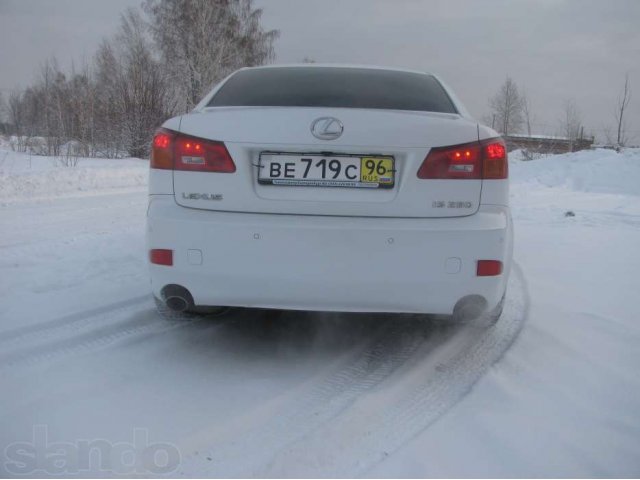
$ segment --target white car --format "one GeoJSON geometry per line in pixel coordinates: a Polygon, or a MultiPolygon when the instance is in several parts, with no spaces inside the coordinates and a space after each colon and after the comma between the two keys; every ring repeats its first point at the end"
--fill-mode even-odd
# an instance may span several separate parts
{"type": "Polygon", "coordinates": [[[512,257],[513,232],[508,199],[508,165],[505,144],[495,131],[474,121],[451,91],[436,76],[414,71],[374,67],[307,65],[250,67],[236,71],[213,89],[191,113],[167,120],[154,136],[150,166],[147,235],[153,295],[175,311],[196,311],[201,307],[253,307],[301,310],[451,314],[465,320],[488,312],[494,320],[499,316],[512,257]]]}

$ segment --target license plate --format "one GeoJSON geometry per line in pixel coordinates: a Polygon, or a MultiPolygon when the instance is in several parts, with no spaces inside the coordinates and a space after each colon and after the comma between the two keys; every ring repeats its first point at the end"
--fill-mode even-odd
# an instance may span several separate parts
{"type": "Polygon", "coordinates": [[[292,186],[343,187],[366,188],[393,188],[395,180],[395,167],[394,158],[390,156],[360,155],[333,155],[274,153],[264,153],[260,155],[258,179],[260,184],[292,186]]]}

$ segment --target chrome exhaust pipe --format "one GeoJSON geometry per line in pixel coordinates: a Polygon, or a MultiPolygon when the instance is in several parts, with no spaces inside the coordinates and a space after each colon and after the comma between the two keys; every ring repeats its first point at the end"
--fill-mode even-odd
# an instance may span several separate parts
{"type": "Polygon", "coordinates": [[[172,296],[165,299],[165,303],[170,310],[177,312],[185,312],[188,308],[188,303],[185,298],[176,296],[172,296]]]}
{"type": "Polygon", "coordinates": [[[162,299],[167,307],[174,312],[182,313],[194,309],[194,301],[192,296],[187,289],[179,285],[167,285],[161,290],[162,299]]]}

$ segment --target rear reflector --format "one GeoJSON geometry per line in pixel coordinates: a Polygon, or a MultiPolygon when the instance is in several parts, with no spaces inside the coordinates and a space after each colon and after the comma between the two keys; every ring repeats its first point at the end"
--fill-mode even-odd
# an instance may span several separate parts
{"type": "Polygon", "coordinates": [[[166,129],[159,129],[155,134],[152,145],[151,168],[224,173],[235,173],[236,167],[224,143],[180,134],[166,129]]]}
{"type": "Polygon", "coordinates": [[[425,179],[505,179],[508,175],[508,164],[506,148],[503,140],[499,137],[479,142],[443,147],[432,148],[420,167],[417,173],[418,178],[425,179]]]}
{"type": "Polygon", "coordinates": [[[477,276],[496,276],[502,274],[502,262],[495,260],[477,260],[477,276]]]}
{"type": "Polygon", "coordinates": [[[151,249],[149,253],[150,262],[153,264],[169,266],[173,266],[173,251],[169,249],[151,249]]]}

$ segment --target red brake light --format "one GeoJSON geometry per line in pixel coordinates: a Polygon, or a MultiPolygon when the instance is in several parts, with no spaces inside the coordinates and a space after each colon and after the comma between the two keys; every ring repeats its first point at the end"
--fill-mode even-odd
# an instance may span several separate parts
{"type": "Polygon", "coordinates": [[[500,159],[506,157],[506,151],[505,147],[501,142],[495,142],[497,143],[492,143],[485,146],[486,158],[493,159],[500,159]]]}
{"type": "Polygon", "coordinates": [[[162,132],[158,132],[154,137],[153,142],[153,146],[156,148],[168,148],[170,144],[171,140],[170,134],[162,132]]]}
{"type": "Polygon", "coordinates": [[[425,179],[477,179],[481,178],[481,150],[478,142],[448,147],[433,148],[425,159],[418,171],[418,178],[425,179]]]}
{"type": "Polygon", "coordinates": [[[507,178],[507,159],[506,148],[502,139],[492,139],[484,141],[445,147],[432,148],[419,169],[417,173],[418,178],[425,179],[492,179],[507,178]]]}
{"type": "Polygon", "coordinates": [[[505,144],[502,139],[492,139],[483,142],[484,161],[483,164],[483,179],[506,179],[508,176],[508,158],[505,144]]]}
{"type": "Polygon", "coordinates": [[[502,262],[495,260],[477,260],[477,276],[496,276],[502,274],[502,262]]]}
{"type": "Polygon", "coordinates": [[[475,160],[478,152],[474,149],[470,148],[464,148],[458,149],[452,151],[446,152],[447,155],[451,160],[456,162],[473,161],[475,160]]]}
{"type": "Polygon", "coordinates": [[[173,264],[173,251],[169,249],[151,249],[149,252],[149,258],[151,263],[159,265],[172,266],[173,264]]]}
{"type": "Polygon", "coordinates": [[[236,169],[235,165],[223,142],[211,141],[192,137],[182,136],[177,136],[175,143],[175,170],[200,171],[224,173],[233,173],[236,169]]]}
{"type": "Polygon", "coordinates": [[[154,135],[150,168],[227,173],[233,173],[237,169],[224,143],[182,135],[165,129],[161,129],[154,135]]]}
{"type": "Polygon", "coordinates": [[[173,140],[176,136],[173,132],[163,129],[159,129],[154,136],[152,144],[152,148],[150,164],[150,168],[161,169],[173,169],[173,140]]]}

